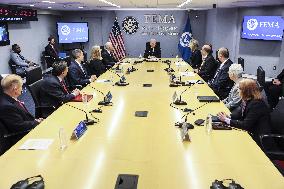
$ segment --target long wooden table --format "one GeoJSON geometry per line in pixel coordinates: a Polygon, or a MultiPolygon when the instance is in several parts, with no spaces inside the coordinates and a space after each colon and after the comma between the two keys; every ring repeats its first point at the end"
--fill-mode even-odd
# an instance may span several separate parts
{"type": "MultiPolygon", "coordinates": [[[[113,189],[117,178],[118,174],[139,174],[138,189],[208,189],[215,179],[222,180],[230,177],[247,189],[284,189],[284,179],[278,171],[247,133],[239,130],[223,131],[214,131],[210,134],[206,134],[204,126],[197,126],[189,131],[192,142],[182,142],[179,130],[174,126],[175,122],[179,121],[183,113],[175,108],[169,107],[174,91],[182,92],[187,87],[169,88],[169,75],[163,70],[168,66],[160,62],[146,62],[133,66],[139,70],[126,76],[129,86],[123,87],[113,86],[107,83],[92,83],[91,85],[105,93],[111,91],[113,95],[113,106],[103,107],[103,113],[94,115],[100,119],[99,123],[89,127],[84,136],[77,141],[68,140],[68,146],[64,151],[60,150],[58,133],[60,128],[64,128],[69,138],[76,125],[85,117],[84,113],[65,105],[61,107],[20,141],[0,158],[0,189],[6,189],[19,180],[32,176],[40,174],[44,177],[46,189],[113,189]],[[47,150],[17,150],[26,140],[34,138],[50,138],[55,140],[47,150]],[[148,117],[134,117],[135,111],[149,111],[148,117]],[[142,87],[144,83],[152,84],[152,87],[142,87]],[[146,72],[152,68],[155,72],[146,72]]],[[[188,103],[187,107],[193,109],[201,105],[196,99],[196,95],[214,95],[213,91],[205,84],[188,89],[183,95],[183,99],[188,103]]],[[[196,111],[194,115],[188,116],[188,122],[193,123],[196,119],[205,118],[208,113],[215,114],[222,111],[228,112],[223,103],[210,103],[196,111]]],[[[98,107],[97,103],[102,100],[102,95],[88,86],[83,90],[87,93],[94,94],[94,99],[86,105],[82,103],[69,103],[77,107],[91,110],[98,107]]],[[[119,79],[114,73],[108,72],[102,75],[99,79],[109,79],[112,75],[115,81],[119,79]]],[[[183,77],[183,80],[201,78],[197,75],[193,77],[183,77]]],[[[187,66],[182,66],[180,70],[192,69],[187,66]]],[[[130,67],[130,64],[124,64],[124,68],[130,67]]],[[[134,59],[129,59],[131,63],[134,59]]]]}

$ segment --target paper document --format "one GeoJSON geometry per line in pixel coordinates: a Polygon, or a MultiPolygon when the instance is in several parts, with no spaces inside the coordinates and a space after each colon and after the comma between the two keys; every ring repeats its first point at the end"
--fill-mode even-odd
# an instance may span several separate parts
{"type": "Polygon", "coordinates": [[[26,140],[24,144],[19,147],[20,150],[44,150],[48,149],[48,147],[52,144],[54,139],[30,139],[26,140]]]}
{"type": "Polygon", "coordinates": [[[194,72],[180,72],[181,76],[185,76],[192,77],[196,75],[194,72]]]}
{"type": "Polygon", "coordinates": [[[108,79],[101,79],[99,80],[94,81],[98,83],[110,82],[110,80],[108,79]]]}

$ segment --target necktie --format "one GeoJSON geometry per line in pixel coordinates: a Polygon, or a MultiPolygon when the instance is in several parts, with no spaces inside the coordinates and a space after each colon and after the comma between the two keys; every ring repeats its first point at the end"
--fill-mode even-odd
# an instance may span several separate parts
{"type": "Polygon", "coordinates": [[[214,81],[215,79],[219,73],[221,69],[219,68],[218,68],[214,77],[214,81]]]}
{"type": "Polygon", "coordinates": [[[28,111],[25,106],[21,101],[17,100],[18,103],[27,113],[28,111]]]}
{"type": "Polygon", "coordinates": [[[18,54],[21,59],[24,60],[26,59],[20,54],[18,54]]]}
{"type": "Polygon", "coordinates": [[[68,94],[69,92],[63,80],[60,82],[65,92],[68,94]]]}
{"type": "Polygon", "coordinates": [[[87,75],[82,65],[80,63],[79,65],[85,77],[87,77],[87,75]]]}

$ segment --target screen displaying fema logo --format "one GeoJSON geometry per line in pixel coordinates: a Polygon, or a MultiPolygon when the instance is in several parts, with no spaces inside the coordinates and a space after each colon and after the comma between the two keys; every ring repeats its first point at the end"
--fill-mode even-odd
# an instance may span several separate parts
{"type": "Polygon", "coordinates": [[[243,25],[242,38],[251,39],[273,40],[282,40],[283,34],[284,25],[284,21],[282,17],[280,16],[245,16],[244,18],[243,25]]]}
{"type": "Polygon", "coordinates": [[[80,43],[89,41],[88,40],[88,25],[86,22],[82,22],[80,23],[57,23],[59,42],[60,43],[74,43],[78,42],[80,43]]]}

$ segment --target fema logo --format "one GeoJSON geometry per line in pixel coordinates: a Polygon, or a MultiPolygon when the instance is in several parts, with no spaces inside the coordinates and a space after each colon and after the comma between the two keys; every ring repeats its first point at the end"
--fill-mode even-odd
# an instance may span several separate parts
{"type": "Polygon", "coordinates": [[[69,26],[65,25],[64,25],[61,27],[61,31],[62,35],[68,35],[70,33],[70,29],[69,26]]]}
{"type": "Polygon", "coordinates": [[[181,37],[180,40],[180,45],[183,47],[188,47],[190,41],[192,36],[192,34],[188,32],[184,32],[181,37]]]}
{"type": "Polygon", "coordinates": [[[122,22],[122,29],[128,34],[132,34],[136,33],[139,27],[139,24],[137,20],[135,20],[137,19],[131,16],[127,16],[127,18],[126,16],[122,22]]]}
{"type": "Polygon", "coordinates": [[[247,22],[247,26],[248,30],[250,30],[251,31],[256,29],[258,25],[258,21],[255,19],[249,19],[247,22]]]}

